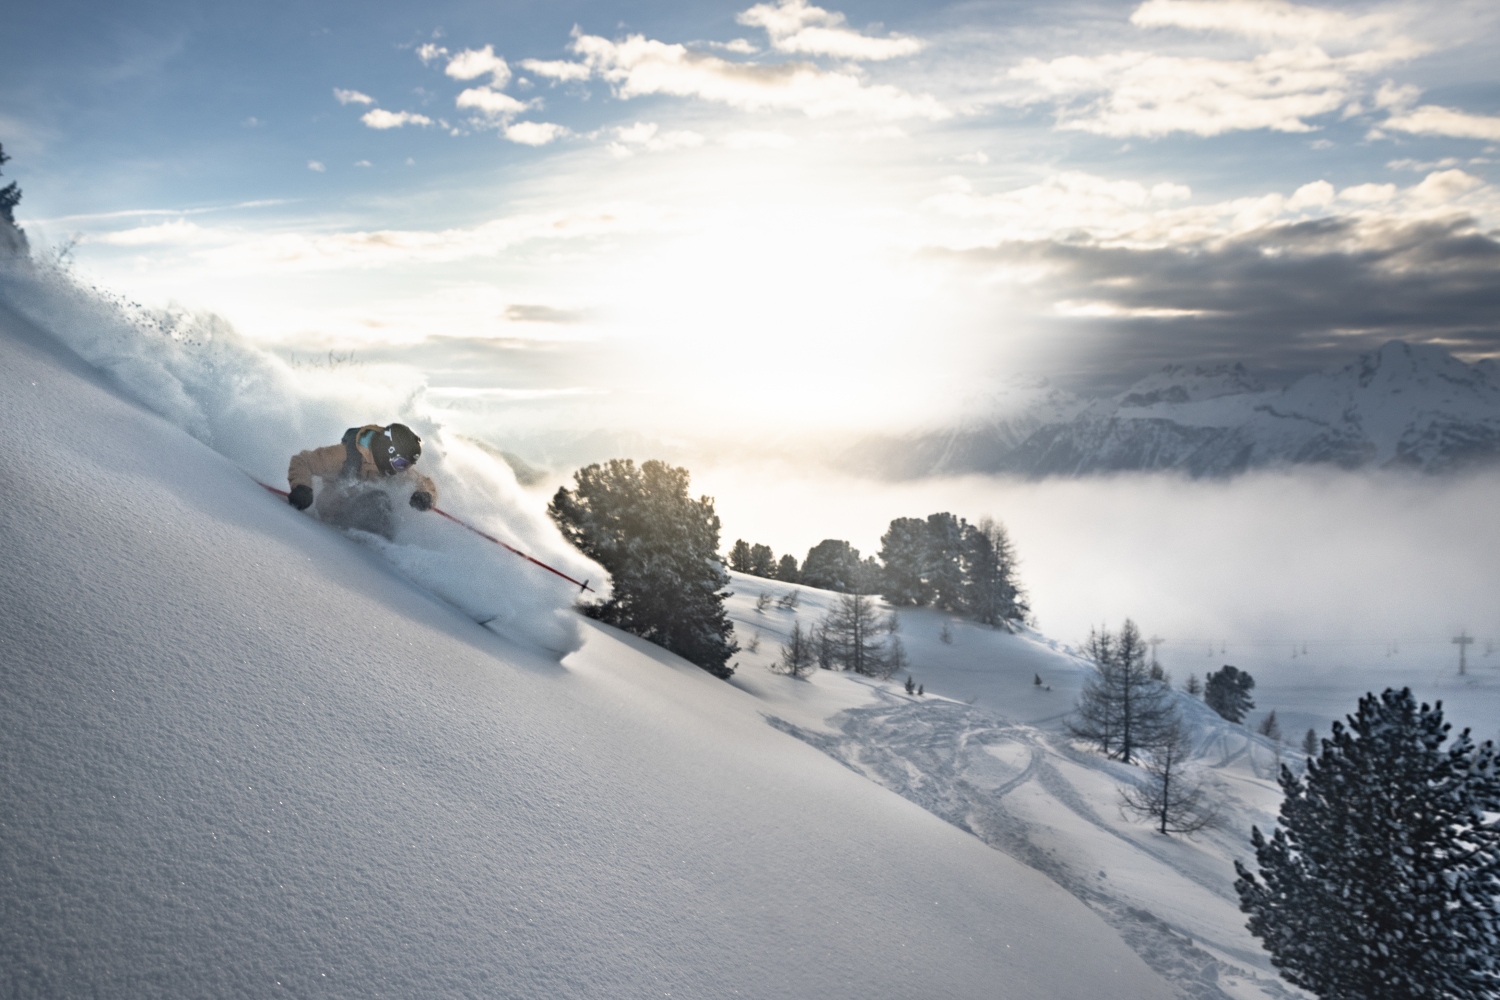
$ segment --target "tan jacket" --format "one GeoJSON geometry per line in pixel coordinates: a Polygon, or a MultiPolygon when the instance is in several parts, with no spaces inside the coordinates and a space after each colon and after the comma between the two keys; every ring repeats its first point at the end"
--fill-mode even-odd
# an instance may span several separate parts
{"type": "MultiPolygon", "coordinates": [[[[289,464],[288,479],[291,489],[303,484],[312,489],[314,477],[322,478],[326,487],[346,474],[352,479],[375,480],[385,478],[379,469],[369,448],[358,444],[357,439],[365,430],[384,431],[383,425],[366,425],[355,429],[345,437],[348,442],[304,451],[292,457],[289,464]]],[[[392,476],[413,483],[413,492],[426,491],[431,495],[435,505],[438,495],[434,482],[412,468],[392,476]]]]}

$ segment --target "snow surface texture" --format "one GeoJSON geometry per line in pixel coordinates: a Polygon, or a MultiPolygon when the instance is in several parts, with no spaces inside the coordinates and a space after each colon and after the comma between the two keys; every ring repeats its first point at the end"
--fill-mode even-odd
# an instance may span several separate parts
{"type": "Polygon", "coordinates": [[[393,573],[384,558],[270,497],[222,455],[115,393],[130,358],[116,357],[107,381],[0,302],[0,423],[7,431],[6,472],[0,483],[0,786],[6,790],[0,818],[0,995],[20,997],[648,997],[1171,997],[1174,993],[1094,913],[1047,879],[765,723],[761,702],[654,647],[588,622],[583,649],[561,661],[488,631],[393,573]]]}
{"type": "MultiPolygon", "coordinates": [[[[396,368],[298,369],[244,341],[219,317],[150,311],[81,286],[63,269],[13,258],[0,260],[0,299],[59,339],[131,398],[228,458],[259,481],[285,489],[288,458],[304,449],[338,442],[347,426],[398,421],[408,423],[425,439],[420,468],[437,482],[441,507],[576,578],[605,589],[606,575],[564,542],[549,522],[529,510],[509,468],[487,451],[442,429],[422,402],[423,385],[396,368]]],[[[534,646],[562,654],[578,648],[582,638],[572,606],[577,589],[441,518],[412,512],[401,495],[395,504],[397,531],[394,543],[363,534],[359,540],[376,548],[403,573],[489,626],[534,646]]]]}
{"type": "Polygon", "coordinates": [[[1393,341],[1339,370],[1308,375],[1282,389],[1265,389],[1239,365],[1197,370],[1172,365],[1110,398],[1087,400],[1033,380],[1017,380],[983,404],[989,416],[940,433],[865,442],[848,457],[854,465],[900,476],[971,472],[1011,472],[1029,476],[1078,475],[1134,470],[1173,470],[1195,476],[1229,475],[1250,469],[1316,463],[1346,468],[1410,468],[1439,472],[1500,460],[1500,387],[1491,364],[1468,365],[1438,347],[1393,341]]]}
{"type": "Polygon", "coordinates": [[[768,669],[795,620],[809,629],[840,599],[838,595],[735,573],[730,608],[742,648],[735,682],[770,704],[773,724],[1051,878],[1100,915],[1181,997],[1208,1000],[1297,997],[1303,995],[1280,980],[1268,957],[1248,931],[1233,888],[1235,858],[1253,862],[1249,826],[1274,827],[1281,796],[1274,779],[1280,760],[1300,767],[1302,755],[1220,718],[1199,701],[1179,693],[1176,702],[1194,736],[1195,769],[1223,811],[1221,825],[1190,837],[1164,837],[1119,810],[1119,787],[1146,779],[1143,769],[1105,759],[1070,740],[1063,725],[1090,666],[1066,648],[1027,629],[1013,635],[930,610],[901,609],[900,634],[926,697],[909,696],[901,688],[906,672],[885,682],[815,671],[811,683],[773,675],[768,669]],[[783,608],[774,600],[798,590],[798,608],[783,608]],[[762,592],[774,599],[758,611],[762,592]]]}

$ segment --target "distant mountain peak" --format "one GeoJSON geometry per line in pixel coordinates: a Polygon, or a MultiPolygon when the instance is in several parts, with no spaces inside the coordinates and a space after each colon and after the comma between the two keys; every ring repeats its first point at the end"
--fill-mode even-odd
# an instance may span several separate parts
{"type": "Polygon", "coordinates": [[[1172,364],[1138,381],[1117,398],[1117,405],[1123,408],[1150,407],[1161,403],[1176,404],[1206,400],[1231,395],[1262,392],[1266,388],[1240,363],[1207,367],[1197,366],[1190,369],[1185,365],[1172,364]]]}
{"type": "Polygon", "coordinates": [[[1398,466],[1439,472],[1479,463],[1500,462],[1500,366],[1490,359],[1471,366],[1440,347],[1394,340],[1342,367],[1302,377],[1283,389],[1269,389],[1240,364],[1192,367],[1174,364],[1143,378],[1118,395],[1085,401],[1033,381],[1025,392],[1016,381],[994,395],[1006,403],[989,410],[989,417],[933,434],[862,444],[855,452],[858,466],[903,476],[976,472],[1074,476],[1123,471],[1170,470],[1196,476],[1222,476],[1262,467],[1325,463],[1347,468],[1398,466]]]}

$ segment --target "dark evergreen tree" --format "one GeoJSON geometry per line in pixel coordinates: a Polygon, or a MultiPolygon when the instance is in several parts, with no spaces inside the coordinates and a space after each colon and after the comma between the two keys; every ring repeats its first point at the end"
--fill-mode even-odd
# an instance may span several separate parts
{"type": "Polygon", "coordinates": [[[749,567],[748,572],[754,575],[766,578],[774,578],[776,567],[775,558],[772,550],[769,546],[757,543],[751,546],[749,558],[749,567]]]}
{"type": "Polygon", "coordinates": [[[1199,782],[1193,780],[1186,769],[1193,746],[1180,718],[1173,714],[1165,722],[1144,763],[1147,780],[1137,786],[1121,788],[1121,803],[1125,810],[1141,818],[1151,820],[1161,834],[1192,834],[1216,822],[1217,814],[1199,782]]]}
{"type": "Polygon", "coordinates": [[[931,593],[931,606],[943,611],[960,612],[965,610],[964,536],[966,523],[949,512],[931,514],[927,519],[927,551],[923,576],[931,593]]]}
{"type": "Polygon", "coordinates": [[[576,489],[559,488],[547,510],[568,541],[611,573],[611,599],[584,609],[592,616],[652,641],[723,678],[733,674],[728,659],[738,649],[724,606],[728,576],[719,553],[720,522],[711,497],[689,498],[689,472],[652,459],[637,468],[631,460],[613,460],[576,471],[576,489]]]}
{"type": "Polygon", "coordinates": [[[962,534],[964,583],[963,597],[964,611],[969,617],[984,624],[1013,628],[1012,623],[1023,621],[1029,609],[1016,581],[1014,553],[1003,526],[986,517],[977,525],[964,525],[962,534]]]}
{"type": "Polygon", "coordinates": [[[816,653],[814,639],[803,631],[800,622],[794,622],[792,631],[786,643],[782,645],[780,659],[773,668],[776,672],[783,673],[794,678],[800,678],[810,673],[814,669],[816,653]]]}
{"type": "Polygon", "coordinates": [[[894,656],[883,637],[892,631],[893,620],[881,618],[873,598],[858,594],[845,594],[822,622],[821,630],[830,645],[830,659],[834,666],[869,676],[887,677],[898,668],[897,662],[904,666],[904,650],[894,656]]]}
{"type": "Polygon", "coordinates": [[[1202,686],[1195,674],[1190,674],[1186,682],[1184,688],[1185,692],[1193,696],[1199,696],[1202,692],[1202,686]]]}
{"type": "Polygon", "coordinates": [[[1365,696],[1346,727],[1338,722],[1301,780],[1283,766],[1279,782],[1285,794],[1278,827],[1268,841],[1256,827],[1252,831],[1259,877],[1237,861],[1236,889],[1252,930],[1288,981],[1328,1000],[1491,1000],[1500,994],[1500,811],[1500,765],[1492,742],[1476,746],[1466,730],[1444,750],[1450,726],[1443,722],[1441,707],[1418,706],[1409,690],[1365,696]]]}
{"type": "Polygon", "coordinates": [[[834,638],[827,627],[826,619],[816,625],[812,631],[812,640],[815,660],[819,668],[827,670],[833,670],[838,668],[837,655],[834,638]]]}
{"type": "Polygon", "coordinates": [[[1279,742],[1283,736],[1274,708],[1261,722],[1257,727],[1257,732],[1275,742],[1279,742]]]}
{"type": "Polygon", "coordinates": [[[879,594],[883,588],[884,574],[883,568],[879,561],[873,556],[867,556],[860,563],[856,589],[859,594],[879,594]]]}
{"type": "MultiPolygon", "coordinates": [[[[21,199],[21,192],[17,182],[13,182],[0,189],[0,219],[13,226],[15,221],[13,214],[14,209],[21,199]]],[[[9,155],[4,153],[2,144],[0,147],[0,167],[11,159],[9,155]]]]}
{"type": "Polygon", "coordinates": [[[1083,651],[1095,664],[1095,673],[1085,681],[1074,716],[1068,725],[1074,735],[1098,744],[1102,751],[1127,763],[1132,762],[1141,749],[1151,747],[1159,742],[1173,717],[1169,691],[1163,682],[1151,679],[1146,662],[1147,649],[1135,624],[1127,618],[1116,636],[1105,630],[1092,631],[1083,651]]]}
{"type": "Polygon", "coordinates": [[[1315,729],[1309,728],[1302,741],[1302,750],[1309,758],[1314,756],[1318,753],[1319,747],[1319,741],[1315,729]]]}
{"type": "Polygon", "coordinates": [[[1086,678],[1080,692],[1074,715],[1065,722],[1071,734],[1095,744],[1102,753],[1111,754],[1117,750],[1119,735],[1119,712],[1114,692],[1118,686],[1115,663],[1114,637],[1107,628],[1092,629],[1080,652],[1094,664],[1094,672],[1086,678]]]}
{"type": "Polygon", "coordinates": [[[1220,670],[1207,674],[1204,692],[1204,700],[1207,705],[1228,721],[1238,723],[1256,706],[1249,693],[1256,685],[1251,675],[1233,666],[1225,665],[1220,670]]]}
{"type": "Polygon", "coordinates": [[[884,568],[881,595],[891,604],[898,607],[927,605],[932,597],[925,576],[927,553],[927,526],[925,521],[915,518],[897,518],[892,520],[886,533],[882,536],[880,557],[884,568]]]}
{"type": "Polygon", "coordinates": [[[801,581],[804,585],[842,593],[857,593],[864,572],[858,550],[853,548],[847,540],[825,539],[810,549],[801,569],[801,581]]]}
{"type": "Polygon", "coordinates": [[[730,551],[728,560],[730,568],[736,572],[749,573],[751,564],[751,547],[744,539],[737,539],[730,551]]]}
{"type": "Polygon", "coordinates": [[[795,556],[790,553],[786,553],[781,558],[777,566],[776,579],[786,582],[793,583],[800,582],[799,564],[795,556]]]}

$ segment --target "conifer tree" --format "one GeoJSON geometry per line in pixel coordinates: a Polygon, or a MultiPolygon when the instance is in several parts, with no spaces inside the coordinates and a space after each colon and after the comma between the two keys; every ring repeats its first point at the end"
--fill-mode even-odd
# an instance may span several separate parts
{"type": "Polygon", "coordinates": [[[1310,758],[1317,754],[1319,749],[1319,740],[1315,729],[1309,728],[1303,739],[1302,746],[1303,752],[1310,758]]]}
{"type": "Polygon", "coordinates": [[[724,679],[733,674],[728,659],[738,649],[724,606],[728,576],[719,553],[720,522],[711,497],[689,498],[689,471],[653,459],[638,467],[629,459],[591,465],[575,472],[576,489],[559,488],[547,511],[570,543],[605,568],[611,574],[612,592],[610,600],[584,608],[590,615],[662,646],[724,679]]]}
{"type": "Polygon", "coordinates": [[[855,593],[859,591],[864,572],[858,551],[845,540],[825,539],[810,549],[801,569],[801,582],[808,586],[844,593],[855,593]]]}
{"type": "Polygon", "coordinates": [[[880,558],[884,567],[882,595],[892,606],[924,606],[931,600],[931,593],[926,581],[925,573],[927,554],[927,523],[919,518],[903,518],[892,519],[887,531],[881,538],[880,558]]]}
{"type": "Polygon", "coordinates": [[[1072,734],[1097,744],[1102,751],[1127,763],[1132,762],[1141,749],[1150,747],[1160,740],[1172,717],[1169,691],[1163,683],[1151,678],[1146,663],[1146,647],[1135,624],[1127,618],[1117,635],[1111,635],[1107,629],[1092,631],[1083,651],[1095,664],[1095,673],[1085,681],[1073,718],[1068,723],[1072,734]]]}
{"type": "Polygon", "coordinates": [[[1274,708],[1261,722],[1257,727],[1258,732],[1274,742],[1279,742],[1283,736],[1274,708]]]}
{"type": "Polygon", "coordinates": [[[773,669],[794,678],[800,678],[811,672],[814,666],[815,652],[813,638],[803,631],[800,622],[794,622],[792,631],[786,643],[782,645],[780,659],[773,669]]]}
{"type": "Polygon", "coordinates": [[[1222,717],[1231,722],[1239,723],[1255,705],[1249,693],[1256,686],[1253,677],[1233,666],[1225,665],[1220,670],[1207,674],[1204,690],[1204,702],[1222,717]]]}
{"type": "Polygon", "coordinates": [[[963,566],[965,522],[949,512],[931,514],[927,519],[927,547],[924,576],[931,595],[931,606],[943,611],[962,612],[964,608],[965,575],[963,566]]]}
{"type": "Polygon", "coordinates": [[[821,629],[830,645],[830,661],[843,669],[874,677],[887,677],[905,663],[905,655],[897,643],[895,656],[882,638],[892,630],[893,620],[880,618],[874,599],[866,595],[848,594],[843,596],[823,621],[821,629]]]}
{"type": "Polygon", "coordinates": [[[1287,980],[1328,1000],[1478,1000],[1500,996],[1500,831],[1500,766],[1492,742],[1476,746],[1466,730],[1444,750],[1450,726],[1443,722],[1441,707],[1418,706],[1410,691],[1365,695],[1346,727],[1338,722],[1301,780],[1283,766],[1279,779],[1284,795],[1278,826],[1269,840],[1253,827],[1258,876],[1236,861],[1236,889],[1250,926],[1287,980]]]}
{"type": "MultiPolygon", "coordinates": [[[[0,219],[13,226],[14,222],[13,210],[21,199],[21,192],[17,182],[14,181],[0,189],[0,219]]],[[[0,145],[0,167],[12,158],[2,150],[4,145],[0,145]]]]}
{"type": "Polygon", "coordinates": [[[773,578],[776,567],[775,559],[772,549],[766,545],[758,543],[751,546],[749,558],[749,567],[748,572],[754,575],[766,578],[773,578]]]}
{"type": "Polygon", "coordinates": [[[962,535],[964,582],[964,611],[970,617],[984,624],[1011,627],[1011,623],[1023,620],[1029,610],[1015,578],[1015,562],[1013,549],[1003,526],[989,518],[985,518],[977,525],[963,525],[962,535]]]}
{"type": "Polygon", "coordinates": [[[750,561],[752,574],[773,580],[777,567],[777,560],[771,547],[761,543],[752,543],[750,561]]]}
{"type": "Polygon", "coordinates": [[[730,568],[736,572],[749,573],[751,564],[751,547],[744,539],[737,539],[730,551],[728,560],[730,568]]]}
{"type": "Polygon", "coordinates": [[[781,581],[792,583],[796,583],[800,581],[799,563],[792,553],[785,553],[778,563],[775,578],[781,581]]]}
{"type": "Polygon", "coordinates": [[[1216,821],[1217,813],[1205,794],[1201,785],[1188,775],[1187,766],[1191,751],[1191,741],[1180,718],[1173,714],[1165,722],[1143,765],[1148,777],[1141,785],[1121,789],[1122,806],[1137,817],[1151,820],[1161,834],[1189,834],[1203,829],[1216,821]]]}

